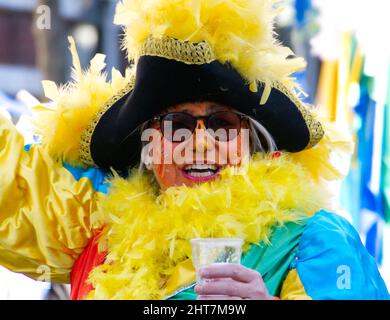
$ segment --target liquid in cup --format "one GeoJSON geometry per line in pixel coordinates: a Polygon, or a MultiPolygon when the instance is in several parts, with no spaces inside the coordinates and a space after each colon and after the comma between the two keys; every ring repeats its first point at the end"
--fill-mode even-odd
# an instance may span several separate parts
{"type": "Polygon", "coordinates": [[[194,239],[191,239],[192,251],[192,259],[196,272],[197,282],[199,283],[203,281],[199,274],[199,270],[203,267],[208,266],[212,264],[220,264],[229,263],[240,264],[241,260],[242,248],[243,240],[238,238],[198,238],[194,239]]]}

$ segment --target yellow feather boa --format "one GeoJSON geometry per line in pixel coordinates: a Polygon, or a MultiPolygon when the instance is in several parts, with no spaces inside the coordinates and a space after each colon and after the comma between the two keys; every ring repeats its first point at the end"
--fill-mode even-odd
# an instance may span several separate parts
{"type": "Polygon", "coordinates": [[[101,218],[105,221],[106,227],[100,240],[100,249],[109,251],[106,263],[92,270],[90,279],[95,289],[88,298],[101,299],[160,299],[166,296],[164,285],[176,265],[191,256],[190,239],[197,237],[238,237],[244,239],[244,252],[252,245],[263,241],[268,242],[271,227],[299,219],[298,213],[312,214],[321,208],[329,209],[326,189],[314,178],[310,172],[287,155],[274,159],[267,156],[255,155],[241,173],[232,168],[225,169],[218,180],[191,188],[184,186],[171,188],[163,192],[159,191],[150,174],[133,172],[127,180],[117,176],[113,178],[110,193],[102,204],[101,218]]]}

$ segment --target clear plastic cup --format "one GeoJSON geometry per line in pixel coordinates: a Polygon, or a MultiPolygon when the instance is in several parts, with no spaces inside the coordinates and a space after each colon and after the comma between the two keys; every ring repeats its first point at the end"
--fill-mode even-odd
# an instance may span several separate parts
{"type": "Polygon", "coordinates": [[[197,282],[199,283],[203,281],[203,280],[199,274],[199,270],[204,267],[214,264],[222,264],[227,263],[240,264],[241,260],[242,248],[243,240],[238,238],[198,238],[194,239],[191,239],[192,253],[192,261],[196,271],[197,282]]]}

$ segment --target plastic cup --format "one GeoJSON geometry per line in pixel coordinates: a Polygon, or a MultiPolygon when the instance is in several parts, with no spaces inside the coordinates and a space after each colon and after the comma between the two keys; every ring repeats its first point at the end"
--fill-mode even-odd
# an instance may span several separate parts
{"type": "Polygon", "coordinates": [[[191,239],[192,253],[192,261],[196,271],[197,282],[199,283],[203,281],[199,273],[199,270],[204,267],[214,264],[223,264],[227,263],[240,264],[241,260],[242,248],[243,240],[238,238],[197,238],[195,239],[191,239]]]}

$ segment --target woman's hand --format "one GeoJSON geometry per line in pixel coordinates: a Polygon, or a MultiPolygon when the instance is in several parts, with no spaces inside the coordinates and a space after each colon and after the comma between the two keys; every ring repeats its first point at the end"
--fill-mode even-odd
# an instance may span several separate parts
{"type": "Polygon", "coordinates": [[[260,273],[254,270],[250,269],[238,264],[221,264],[219,265],[213,265],[203,268],[199,271],[202,278],[205,279],[202,283],[195,286],[195,291],[198,295],[198,300],[239,300],[243,299],[248,300],[273,300],[273,298],[268,292],[260,273]]]}

